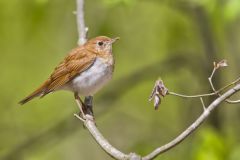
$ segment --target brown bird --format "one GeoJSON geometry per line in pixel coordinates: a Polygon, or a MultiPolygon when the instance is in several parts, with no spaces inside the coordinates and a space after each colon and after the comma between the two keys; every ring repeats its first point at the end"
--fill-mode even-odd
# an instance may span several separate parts
{"type": "Polygon", "coordinates": [[[112,52],[112,45],[115,41],[119,39],[118,37],[113,39],[105,36],[99,36],[88,41],[84,44],[72,50],[64,59],[54,70],[48,79],[38,88],[32,93],[28,96],[19,102],[20,104],[24,104],[36,97],[43,97],[49,93],[54,92],[58,90],[68,90],[74,92],[75,96],[80,96],[78,95],[87,96],[92,96],[100,89],[111,79],[114,68],[114,60],[112,52]]]}

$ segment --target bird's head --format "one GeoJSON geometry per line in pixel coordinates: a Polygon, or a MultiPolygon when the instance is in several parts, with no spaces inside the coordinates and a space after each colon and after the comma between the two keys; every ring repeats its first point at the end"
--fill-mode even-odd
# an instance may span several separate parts
{"type": "Polygon", "coordinates": [[[98,54],[103,54],[101,53],[107,54],[111,54],[112,52],[112,44],[118,40],[120,38],[118,37],[114,38],[110,38],[105,36],[100,36],[96,37],[92,39],[91,39],[84,44],[85,48],[89,49],[89,50],[93,51],[98,54]]]}

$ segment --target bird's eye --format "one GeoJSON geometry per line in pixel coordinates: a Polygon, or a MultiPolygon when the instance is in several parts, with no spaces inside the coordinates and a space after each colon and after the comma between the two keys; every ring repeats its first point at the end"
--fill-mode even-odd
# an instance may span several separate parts
{"type": "Polygon", "coordinates": [[[99,44],[97,45],[102,46],[103,44],[103,42],[101,41],[97,43],[99,44]]]}

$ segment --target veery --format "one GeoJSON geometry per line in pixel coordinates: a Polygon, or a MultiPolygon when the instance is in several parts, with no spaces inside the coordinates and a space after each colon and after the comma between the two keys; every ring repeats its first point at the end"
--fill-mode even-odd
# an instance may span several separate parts
{"type": "Polygon", "coordinates": [[[112,44],[120,38],[111,38],[103,36],[99,36],[88,41],[84,44],[72,50],[64,59],[54,70],[48,79],[38,88],[32,93],[28,96],[19,102],[20,104],[24,104],[36,97],[43,97],[49,93],[54,92],[58,90],[68,90],[74,92],[75,96],[92,96],[108,82],[111,78],[113,73],[114,67],[114,60],[112,52],[112,44]]]}

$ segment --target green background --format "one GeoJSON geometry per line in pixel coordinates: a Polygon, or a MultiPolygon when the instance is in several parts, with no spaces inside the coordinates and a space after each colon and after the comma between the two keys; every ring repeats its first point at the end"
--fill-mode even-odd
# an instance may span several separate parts
{"type": "MultiPolygon", "coordinates": [[[[99,92],[95,96],[94,107],[96,122],[99,129],[108,140],[117,148],[126,153],[135,152],[144,156],[157,147],[169,142],[193,122],[202,112],[201,104],[199,99],[183,99],[171,96],[164,98],[158,111],[154,111],[153,104],[147,100],[155,81],[158,77],[162,78],[169,90],[186,94],[195,94],[211,92],[207,78],[211,73],[213,61],[228,59],[229,67],[217,71],[214,83],[218,88],[230,82],[239,75],[240,59],[240,0],[86,0],[85,11],[85,18],[89,31],[88,37],[103,35],[114,37],[118,36],[122,39],[116,43],[113,48],[116,64],[113,80],[99,92]]],[[[72,93],[61,91],[47,96],[40,100],[36,99],[21,107],[17,103],[45,80],[55,67],[72,48],[76,47],[78,37],[74,12],[76,7],[74,0],[0,0],[0,150],[0,160],[74,160],[111,159],[96,143],[83,126],[72,114],[78,112],[72,93]]],[[[233,105],[221,104],[198,130],[180,145],[158,157],[159,160],[240,160],[240,105],[233,105]]],[[[209,104],[214,98],[206,98],[204,103],[209,104]]]]}

